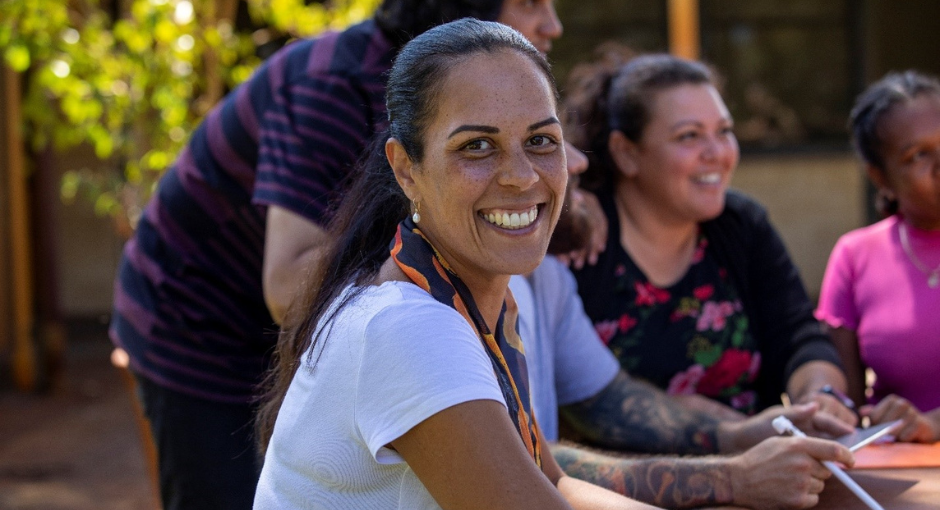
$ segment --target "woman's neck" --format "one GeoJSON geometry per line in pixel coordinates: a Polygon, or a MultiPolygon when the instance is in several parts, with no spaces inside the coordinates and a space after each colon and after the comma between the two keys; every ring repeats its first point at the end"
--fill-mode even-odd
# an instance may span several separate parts
{"type": "Polygon", "coordinates": [[[668,287],[680,279],[688,270],[691,264],[697,243],[698,224],[696,222],[679,220],[662,213],[660,208],[648,202],[645,197],[634,188],[624,183],[617,184],[615,199],[620,229],[620,243],[634,262],[653,284],[660,287],[668,287]]]}
{"type": "Polygon", "coordinates": [[[496,326],[507,292],[510,276],[506,275],[502,275],[488,278],[466,278],[460,276],[462,280],[470,291],[475,303],[490,331],[495,331],[496,326]]]}

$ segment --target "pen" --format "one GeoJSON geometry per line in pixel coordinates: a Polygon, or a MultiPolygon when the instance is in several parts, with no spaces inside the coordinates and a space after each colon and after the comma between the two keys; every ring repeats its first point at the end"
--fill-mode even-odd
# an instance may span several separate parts
{"type": "MultiPolygon", "coordinates": [[[[885,510],[880,505],[837,465],[831,461],[822,461],[822,464],[872,510],[885,510]]],[[[779,434],[783,434],[788,432],[797,437],[806,437],[806,434],[800,430],[788,419],[784,416],[779,416],[772,421],[772,425],[779,434]]]]}

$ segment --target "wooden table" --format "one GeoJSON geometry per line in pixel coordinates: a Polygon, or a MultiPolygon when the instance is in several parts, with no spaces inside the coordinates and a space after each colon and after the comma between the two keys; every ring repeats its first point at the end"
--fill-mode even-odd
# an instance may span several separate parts
{"type": "MultiPolygon", "coordinates": [[[[889,469],[854,469],[846,472],[867,492],[887,510],[901,510],[940,509],[940,468],[893,468],[889,469]]],[[[820,497],[820,502],[816,509],[827,510],[868,510],[868,507],[837,479],[833,477],[826,482],[826,486],[820,497]]]]}

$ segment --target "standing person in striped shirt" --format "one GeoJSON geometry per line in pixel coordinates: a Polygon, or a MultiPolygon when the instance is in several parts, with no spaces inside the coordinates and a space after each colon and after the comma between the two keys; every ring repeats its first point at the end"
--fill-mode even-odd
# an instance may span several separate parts
{"type": "Polygon", "coordinates": [[[115,306],[109,335],[117,347],[127,351],[158,451],[161,496],[166,509],[250,509],[260,467],[252,435],[253,398],[277,338],[278,324],[311,263],[319,257],[332,204],[340,198],[347,175],[370,136],[387,125],[384,102],[385,74],[399,48],[412,37],[437,24],[467,16],[504,22],[520,31],[545,53],[562,31],[551,0],[384,0],[373,18],[344,31],[294,43],[271,57],[249,81],[239,87],[209,114],[163,179],[142,217],[134,237],[126,244],[115,287],[115,306]]]}

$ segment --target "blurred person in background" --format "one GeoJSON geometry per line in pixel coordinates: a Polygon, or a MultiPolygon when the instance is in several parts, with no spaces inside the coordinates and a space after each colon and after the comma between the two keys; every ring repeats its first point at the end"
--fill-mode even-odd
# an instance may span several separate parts
{"type": "Polygon", "coordinates": [[[817,401],[821,409],[852,425],[858,417],[836,398],[821,391],[828,386],[844,392],[846,383],[836,348],[813,316],[813,307],[780,238],[759,203],[727,187],[740,158],[732,120],[718,90],[716,75],[706,65],[664,54],[639,56],[626,61],[609,53],[596,63],[585,64],[571,73],[563,111],[569,116],[565,128],[571,142],[588,154],[591,163],[583,179],[588,189],[596,192],[609,221],[608,244],[598,263],[575,271],[581,297],[595,328],[629,375],[647,380],[690,405],[728,419],[738,419],[779,403],[783,391],[796,403],[817,401]]]}
{"type": "Polygon", "coordinates": [[[888,74],[859,95],[849,118],[855,147],[877,192],[877,206],[885,219],[843,235],[834,247],[825,272],[816,316],[827,324],[848,373],[848,395],[860,406],[866,403],[865,368],[872,368],[876,377],[870,401],[860,409],[874,424],[903,418],[904,423],[894,434],[901,441],[932,442],[940,440],[940,388],[935,380],[940,361],[940,185],[940,85],[936,78],[914,71],[888,74]]]}

